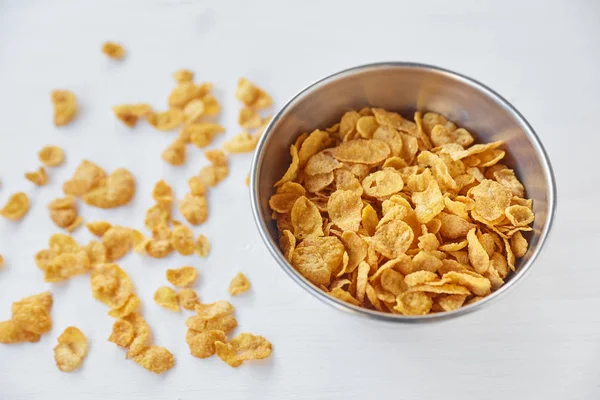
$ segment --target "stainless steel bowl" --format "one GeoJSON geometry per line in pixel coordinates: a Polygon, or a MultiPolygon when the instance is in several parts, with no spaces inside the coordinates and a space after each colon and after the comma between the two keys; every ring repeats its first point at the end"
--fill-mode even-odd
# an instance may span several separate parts
{"type": "Polygon", "coordinates": [[[500,297],[521,280],[530,269],[541,250],[551,227],[556,205],[556,191],[555,180],[549,159],[537,135],[527,121],[510,103],[488,87],[470,78],[441,68],[417,63],[388,62],[355,67],[326,77],[302,90],[280,109],[267,128],[258,144],[251,171],[251,203],[257,227],[268,249],[284,271],[303,288],[322,301],[339,309],[358,315],[396,322],[422,322],[452,318],[479,309],[500,297]],[[529,239],[529,249],[525,257],[518,260],[515,271],[500,289],[480,301],[454,311],[421,316],[406,316],[384,313],[354,306],[329,296],[298,273],[284,257],[279,247],[276,224],[272,220],[268,200],[274,192],[273,185],[283,175],[290,163],[289,147],[301,133],[333,125],[346,111],[359,109],[366,106],[372,106],[397,111],[406,116],[411,116],[417,110],[438,112],[471,132],[482,142],[504,140],[507,157],[502,161],[515,169],[533,203],[533,208],[536,218],[529,239]]]}

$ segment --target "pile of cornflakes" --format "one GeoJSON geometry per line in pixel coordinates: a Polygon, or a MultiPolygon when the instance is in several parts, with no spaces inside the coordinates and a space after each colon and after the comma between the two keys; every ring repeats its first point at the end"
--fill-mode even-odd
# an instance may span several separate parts
{"type": "Polygon", "coordinates": [[[530,231],[534,217],[531,200],[525,197],[525,190],[512,169],[499,162],[506,156],[501,143],[475,144],[472,134],[437,113],[415,113],[415,123],[396,113],[377,108],[365,108],[345,113],[340,122],[327,129],[301,135],[291,147],[291,164],[281,179],[275,184],[276,192],[269,201],[280,235],[279,244],[286,258],[302,276],[332,296],[354,305],[385,312],[414,315],[451,311],[480,300],[503,285],[509,273],[515,269],[515,259],[526,255],[528,243],[522,233],[530,231]]]}
{"type": "MultiPolygon", "coordinates": [[[[98,239],[81,246],[68,234],[56,233],[49,238],[48,248],[36,252],[35,261],[44,276],[44,281],[52,283],[68,280],[72,277],[89,273],[92,297],[109,307],[108,315],[116,319],[108,340],[127,350],[126,358],[159,375],[175,365],[174,356],[165,348],[154,345],[150,329],[140,312],[141,302],[128,275],[116,262],[132,251],[156,258],[165,258],[174,251],[184,256],[197,255],[207,258],[211,243],[200,233],[195,239],[192,229],[171,217],[172,207],[176,200],[173,190],[165,180],[159,180],[154,187],[151,195],[155,203],[146,213],[144,225],[152,233],[149,238],[137,229],[116,225],[102,220],[87,222],[84,226],[98,239]]],[[[233,307],[227,300],[208,304],[201,303],[197,293],[191,286],[198,280],[198,271],[192,265],[166,271],[166,279],[178,290],[165,286],[157,289],[154,296],[155,303],[172,311],[195,310],[197,315],[188,319],[186,340],[193,356],[203,358],[216,354],[234,368],[244,361],[269,357],[272,345],[264,337],[242,333],[228,341],[227,334],[237,326],[233,307]]],[[[162,132],[181,128],[178,138],[162,153],[162,159],[173,165],[182,165],[186,158],[186,145],[192,143],[199,148],[207,148],[225,128],[209,120],[220,113],[221,106],[213,95],[211,83],[195,84],[193,72],[181,69],[173,74],[178,86],[168,96],[168,111],[155,112],[147,103],[116,105],[112,111],[127,126],[134,127],[140,118],[162,132]]],[[[136,192],[135,178],[127,169],[119,168],[108,174],[101,166],[84,159],[62,187],[65,197],[55,199],[47,205],[50,218],[56,226],[71,233],[84,223],[79,213],[79,200],[90,206],[106,209],[120,207],[130,203],[136,192]]],[[[51,318],[52,294],[47,292],[13,303],[11,320],[0,322],[0,343],[36,342],[53,327],[51,318]]],[[[220,148],[203,151],[210,164],[188,180],[189,192],[178,203],[179,211],[190,225],[202,224],[208,218],[207,191],[229,175],[228,155],[220,148]]],[[[266,93],[242,77],[235,95],[246,105],[240,112],[239,122],[243,128],[256,130],[253,134],[244,132],[224,144],[223,148],[230,153],[252,151],[270,118],[262,118],[257,111],[272,105],[272,98],[266,93]]],[[[69,326],[57,338],[54,354],[57,368],[64,372],[74,371],[81,366],[88,353],[88,339],[77,327],[69,326]]],[[[48,177],[45,167],[56,167],[64,164],[65,154],[60,147],[48,145],[38,152],[38,158],[43,165],[34,171],[25,173],[25,178],[38,186],[47,185],[48,177]]],[[[54,90],[51,95],[54,108],[54,122],[56,126],[68,125],[77,115],[77,101],[74,93],[66,90],[54,90]]],[[[17,222],[26,215],[30,207],[29,198],[23,191],[12,195],[0,210],[0,216],[17,222]]],[[[232,297],[250,290],[250,283],[244,274],[238,272],[227,289],[232,297]]],[[[114,59],[122,59],[126,53],[121,45],[107,41],[102,48],[103,53],[114,59]]],[[[0,268],[4,261],[0,255],[0,268]]]]}

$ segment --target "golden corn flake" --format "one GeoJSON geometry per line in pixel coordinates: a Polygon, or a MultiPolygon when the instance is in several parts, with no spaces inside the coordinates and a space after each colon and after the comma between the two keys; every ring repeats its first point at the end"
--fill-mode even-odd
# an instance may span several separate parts
{"type": "Polygon", "coordinates": [[[231,296],[235,296],[243,293],[249,290],[251,285],[249,281],[244,274],[240,272],[232,279],[228,287],[228,291],[231,296]]]}
{"type": "Polygon", "coordinates": [[[199,173],[199,177],[203,184],[206,186],[214,187],[220,182],[227,177],[229,173],[229,169],[227,165],[210,165],[202,168],[199,173]]]}
{"type": "Polygon", "coordinates": [[[29,303],[19,306],[13,313],[12,320],[16,325],[20,329],[39,335],[49,332],[52,327],[52,320],[48,310],[44,305],[36,303],[29,303]]]}
{"type": "Polygon", "coordinates": [[[227,339],[223,330],[206,330],[201,332],[189,329],[186,334],[186,341],[190,349],[191,355],[198,358],[207,358],[212,356],[216,353],[215,344],[217,342],[225,342],[227,339]]]}
{"type": "Polygon", "coordinates": [[[44,269],[44,280],[47,282],[57,282],[62,281],[77,275],[86,273],[91,269],[91,264],[87,252],[83,250],[73,253],[66,253],[60,254],[55,257],[48,263],[44,269]]]}
{"type": "Polygon", "coordinates": [[[168,103],[169,107],[174,108],[182,109],[191,101],[195,99],[201,99],[206,96],[211,92],[213,85],[210,83],[195,84],[194,82],[188,81],[186,82],[180,82],[172,91],[168,97],[168,103]]]}
{"type": "Polygon", "coordinates": [[[177,293],[178,301],[182,308],[189,310],[194,310],[195,306],[201,303],[199,299],[196,292],[190,288],[181,288],[177,293]]]}
{"type": "Polygon", "coordinates": [[[112,226],[113,225],[106,221],[92,221],[94,222],[90,222],[86,223],[86,228],[87,228],[89,232],[96,236],[101,237],[112,227],[112,226]]]}
{"type": "Polygon", "coordinates": [[[25,178],[33,183],[38,186],[42,186],[46,184],[48,181],[48,177],[46,172],[44,168],[39,166],[38,170],[31,172],[26,172],[25,174],[25,178]]]}
{"type": "Polygon", "coordinates": [[[532,201],[523,197],[526,191],[511,169],[498,162],[508,155],[498,147],[503,143],[473,144],[475,135],[438,114],[415,112],[413,122],[396,113],[376,108],[365,108],[359,111],[347,111],[338,123],[324,130],[318,129],[300,135],[290,148],[291,162],[282,177],[275,185],[276,191],[268,201],[279,232],[279,244],[284,256],[301,276],[332,296],[352,304],[380,311],[412,315],[451,311],[478,300],[501,287],[510,271],[515,269],[516,257],[526,256],[528,244],[522,232],[532,231],[533,213],[532,201]]]}
{"type": "Polygon", "coordinates": [[[194,253],[195,247],[195,242],[193,236],[193,232],[187,227],[183,225],[179,225],[174,228],[172,232],[171,239],[171,244],[174,250],[183,255],[190,255],[194,253]]]}
{"type": "Polygon", "coordinates": [[[160,225],[166,225],[170,222],[171,216],[170,209],[170,205],[163,203],[158,203],[153,206],[146,211],[144,223],[146,228],[149,230],[151,230],[160,225]]]}
{"type": "Polygon", "coordinates": [[[116,117],[128,127],[133,128],[137,123],[140,118],[145,118],[153,113],[152,108],[149,104],[139,103],[137,104],[125,104],[113,106],[112,110],[116,117]]]}
{"type": "Polygon", "coordinates": [[[312,202],[302,195],[296,201],[291,211],[291,221],[294,228],[294,234],[298,240],[310,237],[314,237],[323,236],[322,223],[322,218],[318,209],[312,202]]]}
{"type": "Polygon", "coordinates": [[[195,196],[191,194],[186,194],[183,200],[180,201],[179,206],[179,210],[181,214],[190,224],[194,225],[198,225],[206,221],[208,214],[208,207],[207,200],[205,196],[195,196]]]}
{"type": "Polygon", "coordinates": [[[58,338],[58,343],[54,350],[56,364],[59,369],[64,372],[70,372],[80,367],[88,351],[88,345],[87,340],[83,333],[78,328],[70,326],[66,328],[62,334],[58,338]]]}
{"type": "Polygon", "coordinates": [[[262,123],[262,120],[259,114],[253,109],[248,107],[245,107],[240,110],[238,118],[238,123],[242,128],[247,129],[254,129],[260,127],[262,123]]]}
{"type": "Polygon", "coordinates": [[[38,153],[38,158],[45,166],[50,167],[55,167],[63,164],[65,158],[64,151],[60,147],[56,146],[49,145],[42,148],[38,153]]]}
{"type": "Polygon", "coordinates": [[[102,243],[106,250],[106,257],[109,262],[117,260],[126,255],[131,249],[133,245],[133,242],[131,230],[127,228],[116,226],[109,228],[102,237],[102,243]]]}
{"type": "Polygon", "coordinates": [[[220,300],[213,303],[207,304],[197,304],[194,308],[197,314],[200,319],[209,320],[222,317],[228,315],[233,314],[234,310],[233,306],[228,301],[220,300]]]}
{"type": "Polygon", "coordinates": [[[110,337],[109,335],[108,341],[115,343],[118,347],[126,348],[130,345],[134,338],[134,330],[133,325],[129,322],[125,320],[119,318],[113,325],[112,331],[110,337]]]}
{"type": "Polygon", "coordinates": [[[116,309],[111,309],[108,313],[109,316],[116,318],[122,318],[127,316],[133,313],[137,312],[141,304],[141,302],[138,296],[134,294],[131,294],[126,302],[120,307],[116,309]]]}
{"type": "Polygon", "coordinates": [[[133,293],[133,287],[131,281],[128,276],[117,264],[107,263],[97,265],[92,269],[91,280],[92,295],[97,300],[103,303],[113,309],[119,309],[125,305],[133,293]]]}
{"type": "Polygon", "coordinates": [[[51,98],[54,108],[54,122],[55,126],[63,126],[69,124],[75,117],[77,113],[77,103],[76,98],[73,92],[66,90],[53,90],[51,93],[51,98]]]}
{"type": "Polygon", "coordinates": [[[154,200],[158,203],[165,204],[171,204],[174,198],[172,189],[168,183],[163,180],[159,180],[155,185],[152,192],[152,196],[154,200]]]}
{"type": "Polygon", "coordinates": [[[173,77],[177,83],[193,82],[194,74],[192,71],[185,69],[180,69],[173,73],[173,77]]]}
{"type": "Polygon", "coordinates": [[[210,243],[206,237],[202,234],[199,234],[196,240],[195,244],[194,253],[202,257],[207,257],[210,251],[210,243]]]}
{"type": "Polygon", "coordinates": [[[227,333],[236,328],[238,325],[237,321],[233,315],[227,314],[216,317],[208,319],[202,317],[197,315],[190,317],[186,320],[186,326],[191,330],[197,332],[201,332],[213,330],[219,330],[227,333]]]}
{"type": "Polygon", "coordinates": [[[120,168],[113,171],[105,182],[99,186],[82,195],[82,200],[88,205],[104,209],[120,207],[129,203],[135,194],[135,180],[132,174],[126,169],[120,168]]]}
{"type": "Polygon", "coordinates": [[[344,162],[357,163],[371,165],[384,161],[390,155],[390,148],[385,142],[378,140],[371,140],[357,139],[342,143],[334,149],[334,156],[340,161],[344,162]]]}
{"type": "Polygon", "coordinates": [[[102,52],[110,58],[119,60],[123,58],[125,54],[125,50],[124,49],[120,44],[112,42],[108,41],[110,42],[105,42],[102,47],[102,52]]]}
{"type": "Polygon", "coordinates": [[[224,127],[219,124],[204,122],[200,122],[198,123],[191,123],[185,125],[181,132],[180,137],[184,142],[190,142],[200,148],[203,148],[209,146],[217,135],[225,132],[224,127]]]}
{"type": "Polygon", "coordinates": [[[40,341],[40,335],[23,329],[18,326],[13,320],[8,320],[0,322],[0,343],[5,344],[10,344],[28,342],[32,343],[40,341]]]}
{"type": "Polygon", "coordinates": [[[184,287],[194,283],[197,277],[197,272],[196,268],[189,266],[185,266],[177,269],[167,269],[166,274],[167,280],[173,285],[179,287],[184,287]]]}
{"type": "Polygon", "coordinates": [[[362,219],[362,209],[363,205],[360,195],[355,192],[344,190],[338,190],[331,194],[327,203],[327,206],[329,217],[332,223],[344,231],[350,231],[355,232],[359,229],[362,219]]]}
{"type": "Polygon", "coordinates": [[[100,167],[94,163],[84,159],[77,168],[72,178],[63,184],[63,192],[67,195],[80,196],[97,187],[106,182],[106,172],[100,167]]]}
{"type": "Polygon", "coordinates": [[[28,211],[30,206],[29,199],[27,195],[23,192],[19,192],[12,195],[2,209],[0,209],[0,215],[7,219],[15,221],[22,219],[28,211]]]}
{"type": "Polygon", "coordinates": [[[268,340],[261,336],[255,335],[248,333],[241,333],[226,343],[219,341],[215,342],[216,352],[217,356],[227,363],[230,366],[235,368],[241,365],[244,361],[268,358],[272,351],[272,345],[268,340]]]}
{"type": "Polygon", "coordinates": [[[67,196],[67,197],[54,200],[48,206],[51,220],[60,228],[68,229],[73,227],[73,224],[77,222],[78,214],[76,199],[72,196],[67,196]]]}
{"type": "Polygon", "coordinates": [[[178,312],[180,311],[180,307],[177,294],[172,288],[163,286],[157,289],[154,294],[154,299],[155,303],[162,307],[169,309],[169,310],[178,312]]]}
{"type": "Polygon", "coordinates": [[[175,166],[184,165],[186,158],[186,143],[179,139],[177,139],[162,152],[161,157],[163,160],[171,165],[175,166]]]}
{"type": "Polygon", "coordinates": [[[137,364],[150,371],[156,374],[160,374],[167,371],[173,367],[175,362],[174,357],[170,351],[163,347],[157,346],[149,346],[141,351],[141,353],[133,357],[133,359],[137,364]]]}
{"type": "Polygon", "coordinates": [[[237,99],[244,103],[247,106],[256,109],[261,109],[266,108],[272,105],[272,98],[265,92],[261,89],[257,87],[248,80],[244,78],[239,78],[238,84],[235,95],[237,99]]]}
{"type": "Polygon", "coordinates": [[[251,134],[247,132],[242,132],[223,144],[223,148],[227,151],[231,153],[241,153],[250,152],[254,150],[258,142],[258,137],[251,134]]]}

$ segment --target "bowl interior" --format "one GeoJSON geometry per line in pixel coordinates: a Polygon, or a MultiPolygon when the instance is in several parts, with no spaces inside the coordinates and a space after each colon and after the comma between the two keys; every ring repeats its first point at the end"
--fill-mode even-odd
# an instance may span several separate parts
{"type": "Polygon", "coordinates": [[[386,63],[359,67],[330,76],[310,86],[295,97],[276,115],[259,144],[253,166],[253,204],[259,228],[266,230],[267,245],[277,249],[280,263],[287,263],[279,250],[277,228],[272,220],[268,200],[274,192],[273,184],[278,181],[287,169],[291,160],[289,149],[299,135],[319,128],[323,129],[338,121],[345,112],[367,106],[378,107],[398,112],[411,119],[415,111],[433,111],[444,115],[461,127],[467,128],[475,137],[476,143],[503,140],[507,155],[502,162],[514,169],[526,189],[526,195],[533,200],[533,210],[536,216],[532,232],[525,236],[529,239],[529,250],[525,257],[518,260],[516,273],[512,274],[504,286],[487,298],[493,297],[507,288],[523,274],[537,254],[548,232],[554,207],[555,188],[551,168],[543,148],[533,130],[524,119],[511,105],[490,89],[466,77],[434,67],[415,64],[397,63],[386,63]]]}

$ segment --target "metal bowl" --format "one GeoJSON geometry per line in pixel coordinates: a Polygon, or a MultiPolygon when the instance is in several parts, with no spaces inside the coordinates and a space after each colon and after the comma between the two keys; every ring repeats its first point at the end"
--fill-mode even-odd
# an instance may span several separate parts
{"type": "Polygon", "coordinates": [[[342,71],[324,78],[302,90],[281,108],[267,128],[258,144],[251,168],[251,203],[258,230],[271,254],[286,273],[303,288],[322,301],[339,309],[358,315],[395,322],[423,322],[452,318],[481,308],[502,296],[526,275],[542,248],[551,227],[556,205],[556,191],[555,180],[549,159],[537,135],[522,115],[506,100],[487,86],[460,74],[429,65],[400,62],[387,62],[361,66],[342,71]],[[366,106],[378,107],[399,112],[405,116],[411,116],[416,111],[432,111],[442,114],[474,134],[478,142],[504,141],[508,156],[502,161],[515,170],[533,204],[535,219],[532,232],[528,235],[529,249],[525,257],[518,260],[515,272],[510,275],[502,287],[482,300],[453,311],[422,316],[407,316],[385,313],[354,306],[330,296],[314,285],[297,272],[285,258],[278,245],[277,225],[272,220],[268,200],[274,192],[273,184],[282,177],[291,161],[289,148],[300,134],[333,125],[347,111],[359,109],[366,106]]]}

